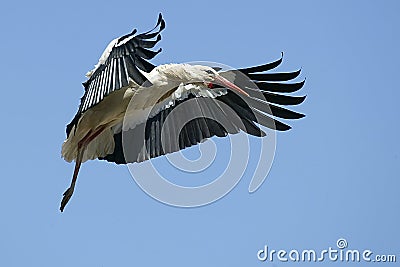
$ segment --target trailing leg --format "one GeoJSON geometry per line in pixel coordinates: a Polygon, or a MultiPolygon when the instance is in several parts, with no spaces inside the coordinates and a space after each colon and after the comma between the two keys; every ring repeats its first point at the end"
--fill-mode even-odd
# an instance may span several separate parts
{"type": "Polygon", "coordinates": [[[100,126],[93,134],[91,130],[78,144],[78,152],[75,165],[73,176],[70,187],[64,192],[62,201],[61,202],[60,210],[62,213],[66,205],[72,196],[74,191],[74,189],[83,157],[85,151],[88,144],[101,133],[102,133],[105,128],[105,126],[100,126]]]}

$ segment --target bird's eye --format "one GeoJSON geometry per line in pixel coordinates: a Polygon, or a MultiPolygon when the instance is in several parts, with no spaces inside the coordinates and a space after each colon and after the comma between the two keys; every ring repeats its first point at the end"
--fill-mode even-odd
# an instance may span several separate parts
{"type": "Polygon", "coordinates": [[[209,70],[206,70],[204,71],[208,74],[213,74],[213,71],[209,70]]]}

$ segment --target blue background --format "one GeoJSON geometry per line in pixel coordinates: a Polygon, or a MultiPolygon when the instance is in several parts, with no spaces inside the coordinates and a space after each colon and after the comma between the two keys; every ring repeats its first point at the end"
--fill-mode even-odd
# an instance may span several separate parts
{"type": "MultiPolygon", "coordinates": [[[[1,123],[0,266],[295,266],[302,266],[306,263],[259,262],[255,253],[266,245],[273,249],[325,249],[336,246],[336,239],[345,237],[351,249],[370,249],[376,254],[398,254],[400,249],[399,187],[400,159],[398,102],[400,97],[399,78],[399,1],[204,1],[191,2],[141,1],[9,1],[3,4],[0,12],[1,48],[0,72],[1,82],[1,123]],[[307,114],[307,118],[291,123],[293,130],[279,134],[275,161],[266,181],[256,193],[250,195],[247,190],[252,174],[245,175],[235,189],[223,199],[205,207],[188,209],[171,207],[160,203],[145,194],[133,181],[126,167],[99,161],[91,161],[83,164],[74,196],[63,214],[58,209],[62,194],[69,185],[73,167],[60,158],[61,145],[65,137],[65,126],[75,114],[83,90],[80,83],[85,80],[84,74],[93,66],[110,40],[136,28],[144,32],[153,26],[160,11],[168,22],[160,45],[164,51],[152,61],[156,64],[201,60],[218,62],[235,67],[253,66],[279,58],[281,51],[285,51],[284,62],[278,70],[289,71],[302,68],[302,78],[307,77],[306,85],[300,94],[308,94],[305,103],[295,109],[307,114]]],[[[192,179],[186,172],[181,176],[192,179]]]]}

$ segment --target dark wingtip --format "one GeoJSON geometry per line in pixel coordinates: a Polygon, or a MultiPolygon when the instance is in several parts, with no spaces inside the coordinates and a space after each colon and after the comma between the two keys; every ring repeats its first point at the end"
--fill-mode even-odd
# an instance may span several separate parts
{"type": "Polygon", "coordinates": [[[291,126],[286,124],[287,123],[283,123],[277,120],[276,119],[274,123],[275,125],[275,126],[274,130],[281,131],[287,131],[293,128],[291,126]]]}
{"type": "Polygon", "coordinates": [[[276,130],[284,132],[285,131],[291,130],[293,128],[290,126],[285,124],[286,127],[277,127],[276,130]]]}
{"type": "Polygon", "coordinates": [[[281,55],[280,61],[282,62],[284,57],[284,52],[282,50],[281,55]]]}
{"type": "Polygon", "coordinates": [[[308,95],[303,95],[305,96],[299,96],[298,98],[299,100],[296,105],[300,104],[304,102],[307,96],[308,95]]]}
{"type": "Polygon", "coordinates": [[[300,113],[296,112],[293,112],[293,114],[288,115],[292,117],[288,117],[287,119],[300,119],[306,116],[305,115],[305,114],[300,113]]]}
{"type": "Polygon", "coordinates": [[[306,78],[304,78],[304,80],[298,83],[299,85],[299,89],[297,90],[299,90],[304,87],[305,81],[306,83],[306,78]]]}
{"type": "Polygon", "coordinates": [[[297,112],[293,112],[293,114],[290,114],[290,117],[286,117],[285,119],[300,119],[305,117],[306,115],[302,113],[297,112]]]}
{"type": "Polygon", "coordinates": [[[283,57],[281,56],[278,60],[265,64],[252,67],[244,68],[237,69],[237,71],[241,72],[246,75],[253,74],[251,73],[256,73],[265,72],[273,69],[277,67],[282,63],[283,57]]]}
{"type": "Polygon", "coordinates": [[[163,31],[161,30],[165,29],[165,21],[162,16],[162,14],[160,11],[158,18],[158,20],[156,25],[160,25],[160,30],[158,31],[163,31]]]}
{"type": "Polygon", "coordinates": [[[160,28],[160,31],[164,30],[166,25],[165,22],[165,20],[162,20],[160,28]]]}
{"type": "Polygon", "coordinates": [[[291,79],[294,79],[298,77],[301,73],[302,68],[301,70],[301,68],[296,71],[292,72],[293,76],[295,76],[291,79]]]}
{"type": "Polygon", "coordinates": [[[306,97],[306,95],[304,96],[282,96],[284,100],[287,100],[280,103],[276,103],[278,104],[285,105],[298,105],[304,102],[306,97]]]}

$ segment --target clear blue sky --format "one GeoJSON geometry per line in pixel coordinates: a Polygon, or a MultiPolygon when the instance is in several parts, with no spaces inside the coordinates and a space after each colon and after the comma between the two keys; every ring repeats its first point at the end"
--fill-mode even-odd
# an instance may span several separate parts
{"type": "MultiPolygon", "coordinates": [[[[0,12],[1,48],[2,53],[0,64],[2,99],[0,107],[2,118],[1,150],[2,182],[0,198],[0,266],[305,266],[301,263],[259,262],[256,256],[257,251],[267,245],[274,249],[324,249],[335,245],[337,239],[344,236],[352,249],[370,249],[377,253],[396,253],[400,262],[399,197],[400,179],[399,74],[400,50],[398,1],[243,1],[205,1],[170,3],[158,1],[9,1],[3,4],[0,12]],[[84,74],[91,69],[110,40],[137,28],[143,32],[153,26],[159,12],[163,12],[167,25],[160,45],[164,50],[153,62],[157,64],[200,60],[220,62],[233,67],[244,67],[275,60],[285,51],[284,63],[278,70],[289,71],[302,68],[302,77],[307,77],[306,87],[300,93],[308,95],[305,103],[296,109],[307,114],[306,118],[292,123],[292,131],[278,134],[276,157],[268,177],[257,193],[249,194],[247,190],[251,177],[249,172],[231,193],[214,204],[199,208],[186,209],[167,206],[149,197],[134,182],[126,167],[98,161],[87,162],[82,167],[74,196],[62,215],[58,210],[62,194],[69,185],[73,167],[61,159],[60,151],[65,135],[65,126],[75,114],[83,89],[84,74]]],[[[185,174],[185,179],[198,179],[185,174]]]]}

